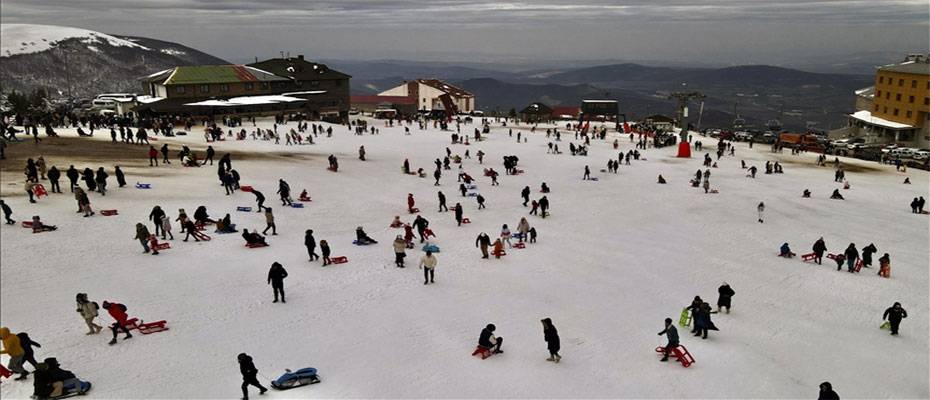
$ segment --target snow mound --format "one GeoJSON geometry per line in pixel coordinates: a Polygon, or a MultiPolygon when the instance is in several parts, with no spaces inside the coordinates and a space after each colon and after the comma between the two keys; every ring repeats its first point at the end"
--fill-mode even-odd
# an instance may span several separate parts
{"type": "Polygon", "coordinates": [[[129,47],[150,50],[146,47],[132,42],[99,32],[78,28],[48,25],[24,24],[1,24],[0,29],[0,35],[3,39],[0,43],[0,57],[8,57],[16,55],[42,52],[55,47],[59,42],[70,39],[77,38],[86,44],[103,43],[119,47],[129,47]]]}

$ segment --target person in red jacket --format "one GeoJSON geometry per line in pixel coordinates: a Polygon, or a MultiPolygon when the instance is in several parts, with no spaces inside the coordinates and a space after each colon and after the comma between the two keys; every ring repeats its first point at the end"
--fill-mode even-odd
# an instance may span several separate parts
{"type": "Polygon", "coordinates": [[[152,146],[149,147],[148,154],[149,158],[150,166],[158,166],[158,151],[152,146]]]}
{"type": "Polygon", "coordinates": [[[128,314],[126,313],[127,307],[118,303],[111,303],[105,300],[101,306],[108,311],[108,312],[115,321],[110,327],[113,334],[113,339],[108,343],[111,345],[116,344],[118,331],[120,328],[126,335],[124,340],[131,338],[132,336],[126,326],[128,322],[128,314]]]}
{"type": "Polygon", "coordinates": [[[415,201],[413,195],[410,193],[408,193],[407,201],[408,209],[411,212],[413,212],[414,204],[415,206],[415,201]]]}

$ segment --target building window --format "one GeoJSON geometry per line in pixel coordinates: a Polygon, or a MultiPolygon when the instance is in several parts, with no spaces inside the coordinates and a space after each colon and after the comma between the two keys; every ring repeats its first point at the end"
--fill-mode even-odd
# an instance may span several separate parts
{"type": "Polygon", "coordinates": [[[907,110],[906,115],[907,118],[911,118],[912,116],[913,115],[911,110],[907,110]]]}
{"type": "Polygon", "coordinates": [[[897,95],[896,93],[896,101],[901,101],[902,96],[899,92],[897,95]]]}
{"type": "Polygon", "coordinates": [[[176,85],[175,92],[178,94],[184,94],[185,92],[185,86],[181,85],[177,86],[176,85]]]}
{"type": "Polygon", "coordinates": [[[878,90],[877,93],[877,97],[879,97],[880,98],[882,93],[881,90],[878,90]]]}
{"type": "Polygon", "coordinates": [[[244,89],[248,91],[250,91],[254,89],[254,84],[252,83],[245,83],[244,85],[244,89]]]}
{"type": "Polygon", "coordinates": [[[205,84],[204,85],[200,85],[200,93],[209,93],[209,85],[205,84]]]}
{"type": "Polygon", "coordinates": [[[930,97],[925,97],[924,100],[924,105],[930,105],[930,97]]]}
{"type": "Polygon", "coordinates": [[[891,94],[890,92],[886,92],[886,96],[885,97],[886,99],[890,99],[890,94],[891,94]]]}
{"type": "Polygon", "coordinates": [[[269,89],[269,83],[267,82],[262,82],[261,85],[262,89],[266,90],[269,89]]]}
{"type": "Polygon", "coordinates": [[[895,108],[893,111],[893,115],[896,116],[900,115],[899,114],[899,109],[895,108]]]}
{"type": "Polygon", "coordinates": [[[318,87],[320,85],[320,81],[312,80],[314,81],[310,81],[310,86],[313,87],[318,87]]]}
{"type": "Polygon", "coordinates": [[[874,111],[876,111],[876,113],[879,109],[879,105],[875,104],[874,107],[874,111]]]}
{"type": "Polygon", "coordinates": [[[911,87],[912,88],[917,88],[917,82],[916,80],[912,80],[911,87]]]}
{"type": "Polygon", "coordinates": [[[915,97],[913,96],[909,96],[909,103],[914,103],[915,99],[915,97]]]}
{"type": "Polygon", "coordinates": [[[882,114],[883,112],[883,114],[887,114],[888,112],[887,106],[886,106],[884,107],[883,108],[882,114]]]}
{"type": "Polygon", "coordinates": [[[903,86],[904,84],[904,80],[903,78],[899,78],[899,83],[898,81],[899,86],[903,86]]]}
{"type": "Polygon", "coordinates": [[[881,76],[879,78],[879,83],[884,83],[884,78],[885,77],[881,76]]]}
{"type": "Polygon", "coordinates": [[[221,92],[228,92],[229,90],[229,85],[227,84],[221,84],[220,88],[221,92]]]}

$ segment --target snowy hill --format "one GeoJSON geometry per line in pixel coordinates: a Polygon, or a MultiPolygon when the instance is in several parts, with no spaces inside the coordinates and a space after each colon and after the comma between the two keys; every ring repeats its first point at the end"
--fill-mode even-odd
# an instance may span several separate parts
{"type": "Polygon", "coordinates": [[[2,24],[0,28],[0,81],[4,90],[30,91],[39,87],[46,87],[52,95],[68,95],[69,89],[74,97],[89,97],[102,92],[125,91],[139,92],[138,77],[160,70],[179,65],[210,64],[225,64],[223,60],[179,44],[145,38],[111,35],[84,29],[59,26],[24,24],[2,24]]]}
{"type": "MultiPolygon", "coordinates": [[[[544,125],[531,134],[527,125],[494,126],[484,142],[449,146],[449,132],[383,126],[384,121],[368,120],[381,134],[358,136],[335,124],[332,137],[320,134],[314,145],[289,146],[269,140],[228,140],[211,143],[219,156],[229,151],[244,184],[264,192],[277,218],[277,236],[268,236],[269,248],[248,249],[239,234],[221,235],[208,228],[211,242],[184,241],[174,218],[203,204],[214,219],[229,214],[239,230],[264,229],[265,216],[236,209],[256,206],[254,194],[238,192],[227,196],[217,183],[216,166],[183,168],[174,156],[183,144],[202,156],[206,144],[198,133],[153,141],[170,146],[172,164],[149,168],[144,146],[112,144],[106,131],[78,140],[74,129],[59,129],[64,138],[11,144],[2,163],[0,192],[18,222],[38,215],[58,231],[34,234],[18,225],[0,225],[0,321],[14,332],[26,332],[41,345],[35,358],[57,357],[62,366],[94,384],[86,399],[239,398],[240,377],[235,355],[245,351],[253,357],[264,385],[288,368],[316,367],[322,375],[321,384],[250,398],[566,398],[813,399],[820,382],[830,381],[842,398],[928,398],[928,216],[911,213],[907,204],[916,196],[928,197],[928,172],[842,158],[851,189],[833,181],[834,168],[814,166],[815,154],[772,153],[768,146],[735,143],[735,156],[723,156],[709,178],[716,195],[687,184],[701,166],[702,151],[690,159],[675,158],[675,148],[648,149],[616,174],[598,172],[607,159],[634,148],[627,137],[610,133],[606,140],[592,140],[588,157],[548,154],[544,125]],[[82,218],[64,179],[62,191],[29,204],[21,185],[24,159],[41,154],[49,166],[104,167],[111,175],[108,194],[88,193],[97,216],[82,218]],[[713,305],[723,280],[735,290],[732,312],[712,315],[718,330],[704,340],[679,327],[681,340],[697,361],[690,367],[660,362],[654,348],[666,343],[660,332],[665,316],[676,319],[696,294],[713,305]],[[127,305],[129,314],[147,321],[167,320],[171,330],[108,344],[110,331],[90,336],[73,303],[77,292],[127,305]],[[417,265],[421,246],[407,251],[407,268],[395,268],[391,241],[404,230],[387,226],[396,214],[411,223],[404,199],[412,192],[441,249],[434,284],[426,285],[417,265]],[[822,265],[775,256],[782,242],[803,254],[822,235],[830,253],[841,253],[850,242],[862,249],[871,243],[893,260],[890,280],[876,276],[877,263],[858,274],[841,271],[826,257],[822,265]],[[477,179],[477,189],[487,200],[486,210],[458,192],[457,165],[443,172],[441,182],[401,174],[402,161],[428,170],[448,146],[455,155],[470,151],[461,168],[477,179]],[[485,260],[473,242],[480,231],[496,238],[505,222],[513,230],[522,216],[540,233],[537,242],[485,260]],[[147,215],[159,204],[174,221],[171,248],[149,256],[133,238],[136,222],[154,228],[147,215]],[[327,240],[334,256],[348,256],[348,263],[324,267],[307,259],[304,230],[313,228],[316,241],[327,240]],[[470,356],[482,327],[494,322],[506,353],[484,360],[470,356]],[[518,194],[527,185],[536,200],[541,181],[551,186],[549,218],[528,215],[518,194]],[[551,317],[561,334],[561,363],[549,362],[540,319],[551,317]],[[286,303],[274,303],[266,275],[272,261],[287,268],[286,303]],[[313,199],[302,208],[283,207],[274,193],[282,177],[296,193],[306,188],[313,199]],[[898,337],[880,329],[883,311],[898,300],[908,312],[898,337]],[[498,187],[481,174],[484,167],[500,170],[503,155],[517,155],[523,174],[500,176],[498,187]],[[437,212],[437,190],[446,194],[449,208],[460,202],[471,223],[457,226],[451,212],[437,212]],[[748,178],[739,161],[759,167],[772,160],[785,165],[785,172],[748,178]],[[352,246],[356,225],[381,243],[369,246],[352,246]],[[130,186],[117,189],[112,165],[121,165],[130,186]],[[338,173],[325,170],[330,153],[340,158],[338,173]],[[764,223],[757,222],[756,204],[765,201],[764,223]],[[581,180],[585,164],[599,181],[581,180]],[[529,140],[521,144],[508,135],[511,128],[529,140]],[[355,158],[360,145],[365,145],[367,162],[355,158]],[[149,191],[132,188],[134,182],[151,183],[149,191]],[[104,209],[118,209],[118,216],[100,216],[104,209]],[[847,200],[828,199],[837,188],[847,200]],[[482,166],[474,154],[486,151],[482,166]],[[660,173],[669,184],[655,184],[660,173]]],[[[33,390],[31,379],[0,383],[0,399],[27,399],[33,390]]],[[[566,149],[574,136],[564,130],[559,147],[566,149]]],[[[257,128],[274,129],[271,118],[258,120],[257,128]]],[[[716,140],[694,136],[713,150],[716,140]]],[[[291,122],[276,127],[284,133],[297,126],[291,122]]],[[[98,325],[113,321],[102,309],[98,325]]]]}

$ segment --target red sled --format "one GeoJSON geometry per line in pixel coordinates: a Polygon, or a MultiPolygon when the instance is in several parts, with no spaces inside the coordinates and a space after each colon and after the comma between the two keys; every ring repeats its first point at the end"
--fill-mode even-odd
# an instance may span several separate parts
{"type": "Polygon", "coordinates": [[[519,242],[515,244],[514,243],[513,248],[521,249],[524,249],[525,247],[525,243],[523,242],[519,242]]]}
{"type": "Polygon", "coordinates": [[[337,172],[337,169],[333,167],[329,167],[326,169],[333,172],[337,172]]]}
{"type": "Polygon", "coordinates": [[[436,236],[434,232],[430,229],[428,229],[428,228],[424,230],[424,235],[426,239],[429,239],[431,237],[435,238],[436,236]]]}
{"type": "Polygon", "coordinates": [[[503,250],[499,252],[493,252],[492,250],[492,255],[493,255],[497,258],[499,258],[507,255],[506,251],[503,251],[503,250]]]}
{"type": "Polygon", "coordinates": [[[490,357],[494,354],[493,353],[490,349],[479,345],[476,348],[471,355],[474,356],[480,356],[482,360],[490,357]]]}
{"type": "Polygon", "coordinates": [[[463,218],[462,220],[462,224],[467,224],[471,223],[470,219],[468,218],[463,218]]]}
{"type": "Polygon", "coordinates": [[[862,259],[860,258],[859,260],[858,258],[854,267],[854,272],[859,273],[863,265],[862,259]]]}
{"type": "Polygon", "coordinates": [[[419,212],[420,210],[418,208],[414,207],[413,208],[409,208],[408,211],[410,214],[414,214],[419,212]]]}
{"type": "Polygon", "coordinates": [[[149,334],[164,331],[169,329],[166,325],[166,320],[156,321],[157,322],[143,323],[141,320],[137,327],[138,331],[143,334],[149,334]]]}
{"type": "Polygon", "coordinates": [[[21,224],[23,228],[33,228],[33,222],[31,221],[22,221],[21,224]]]}
{"type": "Polygon", "coordinates": [[[192,232],[192,236],[194,236],[196,240],[197,239],[203,241],[210,241],[211,237],[199,231],[195,231],[197,232],[192,232]]]}
{"type": "Polygon", "coordinates": [[[110,209],[112,210],[102,210],[100,211],[101,215],[106,216],[113,216],[118,215],[118,211],[114,209],[110,209]]]}
{"type": "Polygon", "coordinates": [[[336,257],[331,257],[329,261],[333,264],[343,264],[348,262],[347,257],[345,256],[340,256],[336,257]]]}
{"type": "Polygon", "coordinates": [[[253,186],[243,185],[241,187],[240,185],[240,190],[244,192],[252,192],[253,190],[253,186]]]}
{"type": "Polygon", "coordinates": [[[813,261],[816,257],[816,253],[811,252],[813,253],[802,254],[801,257],[802,261],[807,262],[813,261]]]}
{"type": "Polygon", "coordinates": [[[12,371],[11,371],[4,366],[2,365],[0,365],[0,377],[7,378],[11,377],[12,375],[12,371]]]}
{"type": "Polygon", "coordinates": [[[245,246],[245,247],[250,248],[256,248],[266,247],[270,246],[266,243],[247,243],[245,246]]]}
{"type": "Polygon", "coordinates": [[[304,202],[310,202],[312,201],[310,197],[309,196],[303,197],[305,196],[301,196],[300,198],[299,196],[299,201],[304,202]]]}
{"type": "Polygon", "coordinates": [[[150,235],[149,240],[150,244],[149,245],[151,249],[156,250],[163,250],[170,249],[170,244],[167,242],[161,243],[160,244],[155,236],[156,235],[150,235]]]}
{"type": "Polygon", "coordinates": [[[37,184],[33,187],[33,191],[36,197],[39,198],[44,196],[48,196],[48,194],[45,188],[42,184],[37,184]]]}
{"type": "MultiPolygon", "coordinates": [[[[678,345],[677,347],[673,348],[670,355],[675,357],[677,361],[681,363],[683,367],[687,368],[688,367],[695,362],[692,356],[689,352],[684,346],[678,345]]],[[[655,349],[656,352],[665,355],[665,347],[660,346],[655,349]]]]}

